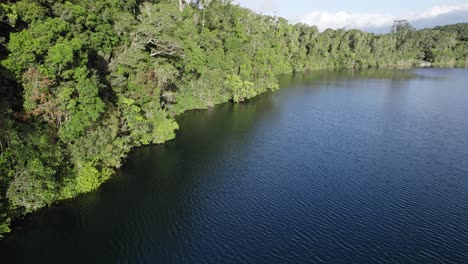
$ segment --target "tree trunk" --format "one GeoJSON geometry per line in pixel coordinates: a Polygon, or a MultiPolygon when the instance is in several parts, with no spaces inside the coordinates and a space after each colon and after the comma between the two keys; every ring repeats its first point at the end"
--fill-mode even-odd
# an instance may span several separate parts
{"type": "Polygon", "coordinates": [[[185,0],[179,0],[179,11],[181,11],[182,12],[185,7],[185,0]]]}

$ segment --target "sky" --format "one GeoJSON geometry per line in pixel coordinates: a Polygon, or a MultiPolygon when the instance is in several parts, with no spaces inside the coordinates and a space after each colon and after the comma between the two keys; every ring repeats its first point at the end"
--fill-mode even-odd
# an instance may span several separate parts
{"type": "Polygon", "coordinates": [[[293,23],[301,22],[311,25],[315,25],[322,31],[328,28],[344,28],[348,29],[355,28],[371,32],[382,33],[388,32],[394,20],[399,19],[407,19],[418,28],[432,27],[443,24],[450,24],[464,22],[468,22],[468,0],[319,0],[234,0],[234,2],[248,8],[260,13],[281,16],[293,23]]]}

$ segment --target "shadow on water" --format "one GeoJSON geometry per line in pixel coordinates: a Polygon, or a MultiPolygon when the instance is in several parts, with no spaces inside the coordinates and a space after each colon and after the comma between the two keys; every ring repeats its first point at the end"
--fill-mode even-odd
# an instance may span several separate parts
{"type": "Polygon", "coordinates": [[[287,87],[292,86],[326,84],[333,85],[341,81],[360,80],[370,80],[374,79],[379,80],[383,80],[402,81],[416,78],[420,78],[423,76],[418,76],[414,71],[398,69],[377,69],[355,70],[350,70],[342,69],[340,70],[333,70],[313,71],[306,74],[282,75],[280,77],[280,87],[287,87]]]}
{"type": "Polygon", "coordinates": [[[5,263],[120,263],[308,263],[312,262],[347,263],[375,263],[389,261],[404,263],[462,263],[468,256],[462,249],[468,246],[467,206],[468,140],[465,135],[468,130],[468,91],[462,87],[466,80],[466,71],[438,69],[413,70],[322,71],[301,75],[280,76],[281,91],[261,95],[243,104],[223,104],[209,110],[188,112],[176,118],[181,127],[175,140],[159,145],[138,148],[131,152],[124,165],[111,180],[95,191],[28,216],[21,226],[0,243],[0,262],[5,263]]]}
{"type": "MultiPolygon", "coordinates": [[[[102,261],[118,261],[119,257],[112,257],[116,250],[125,255],[125,242],[143,243],[131,233],[148,234],[163,241],[168,248],[176,247],[179,238],[171,238],[171,231],[174,227],[174,223],[183,223],[188,212],[195,210],[197,201],[185,195],[193,185],[194,176],[201,182],[210,182],[199,178],[211,175],[204,172],[203,161],[216,159],[222,150],[222,145],[229,141],[229,137],[247,138],[257,122],[264,115],[275,115],[275,106],[272,100],[273,94],[267,93],[246,102],[238,104],[226,103],[205,111],[190,111],[176,118],[181,127],[175,140],[160,145],[140,147],[131,152],[122,169],[112,178],[95,191],[41,210],[26,217],[13,232],[0,242],[0,252],[1,260],[7,263],[26,262],[47,263],[51,261],[60,263],[62,259],[70,259],[74,262],[86,261],[97,255],[103,255],[102,261]],[[100,239],[113,236],[113,240],[100,239]],[[53,248],[63,248],[56,252],[53,248]]],[[[144,241],[148,245],[152,245],[153,241],[144,241]]]]}

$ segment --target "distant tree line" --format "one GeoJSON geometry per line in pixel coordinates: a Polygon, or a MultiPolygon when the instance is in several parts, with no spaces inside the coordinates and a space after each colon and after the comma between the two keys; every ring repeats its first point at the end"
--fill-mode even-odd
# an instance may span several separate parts
{"type": "Polygon", "coordinates": [[[202,109],[230,100],[241,102],[265,91],[278,89],[277,74],[299,72],[330,68],[408,67],[423,59],[437,66],[464,67],[468,66],[468,24],[460,24],[419,30],[399,21],[390,34],[377,35],[356,30],[330,29],[320,33],[316,27],[303,24],[290,24],[283,18],[257,14],[224,0],[185,1],[181,0],[99,0],[22,0],[0,3],[0,234],[8,232],[11,221],[61,199],[66,199],[94,189],[110,177],[132,147],[163,142],[174,138],[177,127],[174,116],[191,109],[202,109]]]}

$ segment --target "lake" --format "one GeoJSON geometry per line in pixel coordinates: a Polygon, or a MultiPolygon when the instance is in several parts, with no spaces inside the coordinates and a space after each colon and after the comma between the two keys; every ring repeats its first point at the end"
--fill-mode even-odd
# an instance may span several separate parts
{"type": "Polygon", "coordinates": [[[0,263],[468,263],[468,69],[414,69],[410,70],[326,71],[293,76],[281,76],[280,91],[264,94],[242,104],[224,104],[209,110],[188,112],[178,118],[180,126],[176,140],[160,145],[135,149],[115,176],[98,190],[30,215],[5,239],[0,242],[0,263]]]}

